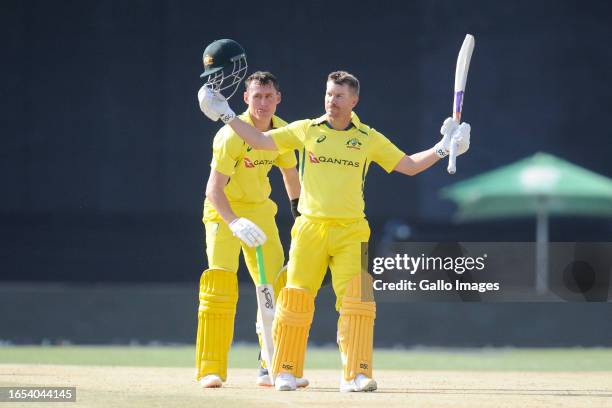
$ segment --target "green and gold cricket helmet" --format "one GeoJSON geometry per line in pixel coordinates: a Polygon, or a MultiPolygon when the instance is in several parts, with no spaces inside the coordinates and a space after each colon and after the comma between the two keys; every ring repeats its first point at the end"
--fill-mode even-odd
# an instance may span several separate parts
{"type": "Polygon", "coordinates": [[[228,39],[221,39],[213,42],[206,47],[203,54],[203,62],[205,71],[199,77],[208,79],[205,84],[213,90],[219,92],[226,91],[224,96],[228,99],[236,92],[240,83],[246,75],[248,65],[244,48],[234,40],[228,39]]]}

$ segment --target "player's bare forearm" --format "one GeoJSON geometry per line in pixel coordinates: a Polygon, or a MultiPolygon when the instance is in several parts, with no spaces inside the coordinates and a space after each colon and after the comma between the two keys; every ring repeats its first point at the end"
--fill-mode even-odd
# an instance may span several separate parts
{"type": "Polygon", "coordinates": [[[427,169],[440,160],[440,159],[433,148],[410,155],[405,155],[396,166],[393,170],[403,174],[411,176],[415,175],[427,169]]]}
{"type": "Polygon", "coordinates": [[[300,197],[301,187],[297,170],[294,166],[290,168],[280,168],[283,178],[284,184],[288,195],[289,201],[300,197]]]}
{"type": "Polygon", "coordinates": [[[255,149],[262,150],[278,150],[274,140],[247,123],[238,118],[235,118],[228,124],[247,144],[255,149]]]}
{"type": "Polygon", "coordinates": [[[238,218],[231,208],[230,204],[224,191],[224,188],[228,181],[229,177],[213,169],[209,177],[206,188],[206,196],[210,202],[227,224],[238,218]]]}

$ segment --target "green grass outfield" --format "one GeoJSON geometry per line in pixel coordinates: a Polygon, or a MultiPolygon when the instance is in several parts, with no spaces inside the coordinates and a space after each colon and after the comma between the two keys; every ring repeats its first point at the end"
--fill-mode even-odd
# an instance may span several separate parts
{"type": "MultiPolygon", "coordinates": [[[[527,349],[499,348],[486,348],[482,349],[413,349],[405,350],[375,349],[374,362],[376,369],[507,371],[511,370],[528,371],[612,371],[612,348],[594,348],[588,349],[574,348],[527,349]]],[[[189,346],[165,346],[161,347],[143,346],[0,346],[0,364],[48,364],[67,365],[189,367],[193,366],[194,356],[194,348],[189,346]]],[[[340,368],[339,352],[334,348],[310,348],[307,353],[306,367],[311,369],[340,368]]],[[[256,368],[258,350],[255,346],[245,345],[234,345],[230,354],[230,368],[256,368]]]]}

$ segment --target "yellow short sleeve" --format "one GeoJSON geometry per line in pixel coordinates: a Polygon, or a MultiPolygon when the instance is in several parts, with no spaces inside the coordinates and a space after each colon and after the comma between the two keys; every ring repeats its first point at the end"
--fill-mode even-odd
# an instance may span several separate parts
{"type": "Polygon", "coordinates": [[[392,143],[392,142],[379,132],[372,129],[371,133],[372,139],[372,147],[369,153],[369,157],[370,161],[376,162],[388,173],[392,172],[402,158],[404,157],[405,153],[392,143]]]}
{"type": "Polygon", "coordinates": [[[224,126],[215,136],[213,143],[213,156],[211,164],[211,168],[227,176],[232,176],[234,173],[236,164],[241,155],[244,143],[228,126],[224,126]]]}
{"type": "Polygon", "coordinates": [[[297,162],[294,151],[292,150],[279,155],[276,159],[275,161],[275,165],[280,168],[289,168],[297,166],[297,162]]]}
{"type": "Polygon", "coordinates": [[[304,141],[306,137],[306,133],[311,124],[311,120],[301,120],[290,123],[286,126],[266,132],[269,137],[272,137],[278,149],[279,153],[283,154],[288,151],[296,150],[302,148],[304,141]]]}

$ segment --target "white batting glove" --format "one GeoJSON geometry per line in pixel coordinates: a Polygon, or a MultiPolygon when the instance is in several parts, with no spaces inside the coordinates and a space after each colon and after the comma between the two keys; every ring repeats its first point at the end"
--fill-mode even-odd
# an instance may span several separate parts
{"type": "Polygon", "coordinates": [[[470,144],[470,139],[471,127],[469,123],[463,122],[457,128],[452,135],[451,139],[451,143],[455,143],[457,147],[456,151],[456,155],[458,156],[468,151],[470,144]]]}
{"type": "Polygon", "coordinates": [[[448,156],[450,148],[451,139],[452,135],[456,130],[459,126],[459,124],[454,118],[448,117],[443,123],[441,127],[440,132],[444,137],[434,146],[435,153],[441,158],[448,156]]]}
{"type": "Polygon", "coordinates": [[[229,226],[234,236],[238,237],[242,241],[250,247],[254,247],[262,245],[266,242],[267,238],[264,232],[255,224],[251,221],[245,218],[238,218],[230,222],[229,226]]]}
{"type": "Polygon", "coordinates": [[[230,107],[225,97],[218,92],[215,92],[206,86],[202,86],[198,92],[199,106],[203,113],[211,120],[216,121],[220,119],[226,124],[228,123],[236,116],[230,107]]]}

